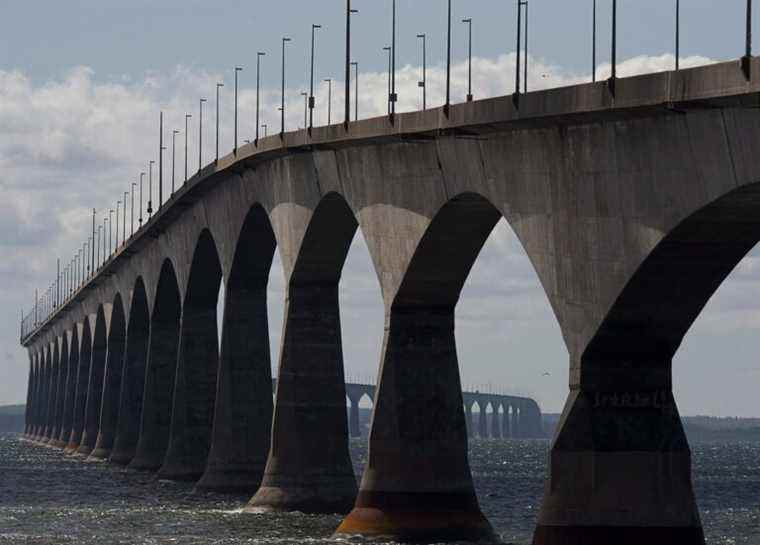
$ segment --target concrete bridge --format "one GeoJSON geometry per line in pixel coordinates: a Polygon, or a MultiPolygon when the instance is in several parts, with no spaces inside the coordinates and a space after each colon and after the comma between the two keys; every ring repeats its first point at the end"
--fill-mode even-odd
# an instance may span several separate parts
{"type": "Polygon", "coordinates": [[[522,243],[549,298],[569,352],[570,392],[552,447],[549,474],[534,540],[536,544],[704,543],[691,480],[691,457],[672,392],[671,361],[687,330],[722,281],[760,238],[760,83],[756,58],[695,69],[663,73],[500,98],[270,137],[204,168],[45,320],[24,323],[22,338],[31,360],[30,399],[46,395],[62,418],[42,429],[37,416],[29,435],[51,437],[59,447],[157,472],[161,478],[197,480],[200,488],[257,490],[250,506],[265,509],[350,512],[338,532],[416,537],[476,538],[492,531],[479,508],[468,463],[466,421],[455,346],[454,313],[463,282],[497,220],[505,216],[522,243]],[[385,327],[367,467],[358,488],[349,463],[338,290],[343,263],[357,228],[366,240],[383,291],[385,327]],[[265,288],[274,251],[282,257],[287,287],[277,393],[272,405],[265,288]],[[220,352],[217,340],[216,302],[221,277],[227,290],[220,352]],[[46,383],[37,379],[58,370],[58,380],[46,383]]]}

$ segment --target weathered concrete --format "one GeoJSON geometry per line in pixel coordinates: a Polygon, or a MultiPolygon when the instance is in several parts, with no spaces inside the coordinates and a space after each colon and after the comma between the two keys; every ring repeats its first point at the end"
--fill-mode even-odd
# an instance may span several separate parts
{"type": "Polygon", "coordinates": [[[165,460],[158,477],[171,480],[196,481],[202,476],[207,464],[210,447],[214,411],[218,360],[217,303],[222,272],[214,242],[208,231],[203,231],[194,253],[187,292],[182,308],[180,339],[175,382],[170,436],[165,460]]]}
{"type": "MultiPolygon", "coordinates": [[[[281,253],[292,257],[282,260],[288,287],[286,300],[270,454],[261,486],[249,504],[249,510],[296,510],[309,513],[349,512],[356,495],[356,483],[349,455],[345,387],[338,296],[338,284],[347,253],[357,227],[356,220],[343,199],[336,195],[323,200],[308,221],[290,222],[288,236],[281,236],[281,253]]],[[[314,176],[307,170],[301,171],[305,165],[297,165],[299,175],[314,176]]]]}
{"type": "MultiPolygon", "coordinates": [[[[206,232],[215,242],[220,275],[229,280],[242,224],[253,207],[261,206],[270,220],[283,264],[288,292],[271,451],[262,489],[289,491],[273,502],[291,509],[302,490],[309,490],[315,506],[331,496],[350,497],[350,475],[329,480],[330,468],[346,466],[343,443],[330,442],[346,424],[337,288],[351,221],[359,224],[380,282],[386,313],[386,329],[367,468],[354,511],[343,524],[343,530],[406,536],[476,537],[490,531],[477,506],[467,464],[463,399],[459,390],[453,326],[459,290],[493,224],[503,215],[522,243],[547,294],[569,352],[571,392],[553,446],[549,479],[535,537],[536,544],[583,543],[672,542],[701,545],[703,541],[690,478],[690,456],[672,396],[671,360],[687,330],[718,285],[760,237],[760,164],[756,160],[760,147],[760,79],[747,79],[737,62],[618,80],[612,93],[604,82],[531,93],[516,102],[504,97],[403,115],[317,129],[265,139],[205,168],[148,222],[147,226],[52,317],[23,339],[41,358],[41,392],[51,381],[43,353],[58,336],[94,320],[100,306],[128,293],[142,276],[153,320],[140,445],[150,445],[158,398],[170,396],[173,380],[156,395],[154,348],[165,341],[164,353],[178,368],[170,463],[201,472],[210,441],[219,362],[213,359],[210,340],[201,360],[189,361],[189,333],[211,318],[191,305],[194,250],[206,232]],[[182,355],[176,359],[177,343],[157,334],[158,285],[164,263],[172,263],[183,321],[182,355]],[[341,201],[350,212],[321,218],[317,207],[341,201]],[[318,428],[316,459],[306,459],[302,446],[318,428]],[[197,433],[197,449],[188,449],[188,437],[197,433]],[[305,487],[304,474],[319,484],[305,487]]],[[[511,435],[530,434],[531,406],[511,407],[511,435]]],[[[751,73],[759,73],[760,61],[752,59],[751,73]]]]}
{"type": "Polygon", "coordinates": [[[101,408],[103,396],[103,383],[107,354],[107,337],[105,316],[103,306],[99,306],[96,316],[90,363],[82,433],[81,440],[75,452],[88,457],[94,448],[99,429],[101,408]]]}
{"type": "Polygon", "coordinates": [[[150,318],[144,284],[139,278],[132,293],[132,302],[126,340],[126,346],[119,399],[119,415],[113,447],[109,460],[120,465],[128,465],[135,457],[139,436],[144,394],[150,325],[150,318]]]}
{"type": "Polygon", "coordinates": [[[240,233],[231,273],[226,285],[223,329],[219,363],[212,443],[205,473],[196,486],[201,489],[253,494],[260,486],[269,452],[273,412],[271,367],[267,313],[267,288],[270,268],[276,247],[276,240],[265,211],[260,207],[254,207],[248,215],[240,233]]]}
{"type": "Polygon", "coordinates": [[[106,459],[110,457],[114,442],[118,422],[124,358],[126,329],[124,311],[121,297],[117,296],[112,308],[107,344],[106,365],[104,375],[102,402],[100,412],[99,429],[97,440],[90,456],[95,459],[106,459]]]}
{"type": "Polygon", "coordinates": [[[171,426],[172,405],[178,349],[181,303],[177,279],[174,269],[169,261],[163,261],[157,287],[155,305],[151,319],[147,365],[139,439],[134,457],[128,466],[133,469],[154,471],[159,469],[164,462],[171,426]]]}

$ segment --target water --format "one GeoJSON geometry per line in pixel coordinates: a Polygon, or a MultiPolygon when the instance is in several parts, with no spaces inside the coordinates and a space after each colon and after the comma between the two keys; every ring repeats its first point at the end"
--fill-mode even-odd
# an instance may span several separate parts
{"type": "MultiPolygon", "coordinates": [[[[79,459],[66,457],[59,451],[23,443],[14,435],[0,435],[0,544],[48,545],[77,544],[141,545],[336,544],[331,535],[341,519],[337,516],[308,516],[301,514],[250,515],[240,512],[247,499],[208,494],[196,495],[187,484],[154,481],[150,475],[128,471],[103,463],[86,463],[79,459]]],[[[760,545],[760,443],[705,443],[693,445],[695,485],[708,543],[712,545],[760,545]]],[[[482,509],[506,543],[529,543],[543,492],[548,443],[544,441],[475,441],[471,445],[471,466],[482,509]]],[[[350,445],[358,476],[366,460],[366,441],[356,440],[350,445]]]]}

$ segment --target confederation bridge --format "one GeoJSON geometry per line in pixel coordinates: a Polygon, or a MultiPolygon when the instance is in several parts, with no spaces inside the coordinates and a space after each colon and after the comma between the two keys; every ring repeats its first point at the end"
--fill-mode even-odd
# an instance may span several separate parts
{"type": "Polygon", "coordinates": [[[671,361],[684,336],[714,291],[760,238],[760,84],[756,58],[739,61],[472,102],[272,136],[244,146],[202,169],[84,281],[76,283],[43,319],[24,319],[21,337],[31,359],[29,400],[47,400],[55,419],[42,418],[34,401],[26,434],[135,468],[157,471],[160,478],[198,481],[199,488],[256,490],[250,508],[348,513],[338,533],[475,539],[492,531],[477,502],[467,455],[467,427],[455,345],[454,313],[464,281],[494,225],[504,216],[523,245],[548,296],[569,353],[569,395],[553,441],[545,491],[534,536],[535,544],[703,544],[704,538],[691,480],[691,455],[673,395],[671,361]],[[368,464],[358,487],[349,462],[338,290],[344,260],[357,229],[365,237],[381,287],[385,308],[384,338],[370,435],[368,464]],[[287,284],[278,384],[273,404],[265,294],[274,250],[280,252],[287,284]],[[217,289],[223,277],[226,293],[220,351],[216,319],[217,289]]]}

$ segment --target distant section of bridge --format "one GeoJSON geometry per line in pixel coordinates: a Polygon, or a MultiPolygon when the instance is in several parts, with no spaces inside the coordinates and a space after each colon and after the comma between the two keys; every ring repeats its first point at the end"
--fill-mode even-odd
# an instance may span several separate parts
{"type": "MultiPolygon", "coordinates": [[[[244,146],[202,169],[91,275],[70,289],[50,313],[25,318],[20,336],[30,355],[28,436],[78,453],[157,472],[160,478],[196,481],[199,488],[255,491],[251,509],[349,512],[339,533],[476,539],[493,532],[478,506],[467,455],[468,414],[473,403],[504,406],[504,402],[478,393],[462,394],[455,336],[455,308],[468,273],[495,224],[505,216],[524,247],[547,294],[569,352],[570,393],[552,446],[549,477],[534,539],[535,544],[705,543],[691,481],[691,456],[672,391],[671,361],[686,332],[722,281],[760,238],[760,85],[758,59],[740,61],[492,99],[279,135],[244,146]],[[338,291],[344,261],[357,229],[364,235],[380,283],[385,310],[384,340],[370,436],[369,459],[359,488],[348,456],[346,399],[361,393],[345,386],[338,291]],[[272,401],[266,293],[273,252],[280,251],[287,288],[276,395],[272,401]],[[219,351],[216,309],[221,278],[227,291],[219,351]]],[[[516,413],[535,416],[537,406],[519,406],[516,413]]]]}

